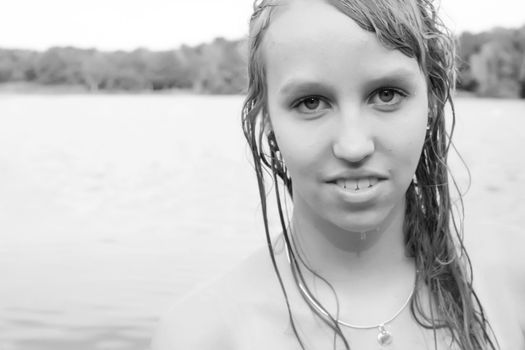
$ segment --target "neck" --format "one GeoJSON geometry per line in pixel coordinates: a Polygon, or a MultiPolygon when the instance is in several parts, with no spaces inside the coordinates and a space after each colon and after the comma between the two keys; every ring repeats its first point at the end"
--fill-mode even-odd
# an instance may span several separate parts
{"type": "Polygon", "coordinates": [[[314,273],[309,273],[306,268],[302,268],[306,284],[318,301],[334,314],[338,314],[341,319],[354,324],[379,324],[388,320],[397,313],[414,290],[415,276],[415,265],[413,259],[405,257],[405,250],[403,230],[404,210],[404,203],[400,203],[400,207],[392,209],[392,214],[376,230],[368,231],[364,237],[360,232],[352,232],[336,227],[301,205],[301,201],[295,201],[294,206],[291,234],[295,252],[314,273]],[[328,283],[321,283],[315,274],[319,276],[328,283]]]}
{"type": "Polygon", "coordinates": [[[297,252],[311,269],[333,284],[336,289],[349,289],[353,293],[366,292],[380,285],[384,288],[392,284],[397,284],[400,279],[404,282],[409,281],[412,285],[414,276],[414,263],[412,259],[405,256],[405,250],[403,230],[404,210],[404,203],[400,203],[400,207],[393,210],[391,214],[378,229],[372,230],[365,233],[347,231],[321,219],[300,205],[294,207],[292,226],[292,238],[297,252]]]}

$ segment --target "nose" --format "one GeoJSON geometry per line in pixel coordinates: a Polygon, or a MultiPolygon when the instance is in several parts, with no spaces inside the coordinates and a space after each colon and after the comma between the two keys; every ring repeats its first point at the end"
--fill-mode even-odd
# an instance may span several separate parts
{"type": "Polygon", "coordinates": [[[356,114],[352,116],[342,116],[337,126],[336,135],[333,141],[332,149],[335,157],[348,162],[355,163],[362,162],[375,152],[375,145],[370,126],[365,122],[367,121],[356,114]]]}

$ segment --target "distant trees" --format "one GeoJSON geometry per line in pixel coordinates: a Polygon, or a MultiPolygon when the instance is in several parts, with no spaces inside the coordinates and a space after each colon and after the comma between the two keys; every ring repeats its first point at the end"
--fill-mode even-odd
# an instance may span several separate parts
{"type": "MultiPolygon", "coordinates": [[[[129,91],[181,89],[202,93],[224,94],[243,93],[247,87],[246,66],[246,42],[241,40],[231,41],[219,38],[213,42],[192,47],[184,45],[176,50],[155,52],[144,49],[139,49],[129,52],[121,51],[103,52],[92,49],[81,49],[69,47],[51,48],[43,52],[23,50],[0,50],[0,83],[11,82],[30,82],[46,85],[72,85],[79,86],[88,91],[129,91]]],[[[482,96],[503,97],[525,97],[525,26],[518,29],[496,29],[476,34],[465,32],[458,37],[460,62],[458,87],[482,96]]]]}
{"type": "Polygon", "coordinates": [[[518,29],[506,29],[498,28],[491,31],[477,34],[464,33],[459,37],[461,62],[459,81],[459,88],[475,92],[480,96],[503,97],[520,97],[525,98],[525,26],[518,29]]]}
{"type": "Polygon", "coordinates": [[[246,84],[245,65],[242,41],[230,41],[219,38],[208,44],[203,44],[196,47],[183,46],[177,50],[155,52],[144,49],[138,49],[131,52],[118,51],[112,52],[102,52],[92,49],[81,49],[70,47],[51,48],[43,52],[38,52],[23,50],[0,50],[0,83],[11,82],[33,82],[44,85],[69,85],[80,86],[89,91],[130,91],[180,89],[192,90],[201,93],[216,93],[221,94],[240,93],[244,91],[246,84]]]}
{"type": "MultiPolygon", "coordinates": [[[[199,60],[199,68],[195,74],[194,78],[194,89],[200,92],[231,93],[240,93],[244,91],[246,86],[246,63],[244,59],[243,42],[233,42],[222,39],[216,39],[212,44],[197,46],[197,60],[199,60]]],[[[195,67],[191,71],[196,72],[195,67]]]]}
{"type": "Polygon", "coordinates": [[[34,70],[34,63],[38,55],[36,52],[24,50],[8,50],[0,49],[0,83],[3,83],[13,81],[34,81],[36,78],[36,73],[34,70]]]}

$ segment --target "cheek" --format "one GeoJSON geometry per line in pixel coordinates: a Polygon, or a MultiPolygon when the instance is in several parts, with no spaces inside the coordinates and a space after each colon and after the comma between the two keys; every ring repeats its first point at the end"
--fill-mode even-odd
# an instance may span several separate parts
{"type": "Polygon", "coordinates": [[[276,127],[274,131],[279,149],[288,169],[294,173],[298,171],[303,167],[307,167],[311,160],[309,156],[315,152],[315,146],[311,139],[305,138],[303,134],[299,131],[288,128],[276,127]]]}
{"type": "Polygon", "coordinates": [[[398,171],[406,175],[406,177],[411,179],[415,171],[421,155],[426,133],[426,116],[422,117],[420,115],[417,119],[401,128],[399,132],[390,134],[389,145],[389,149],[391,156],[395,159],[395,163],[399,164],[399,168],[398,171]]]}
{"type": "Polygon", "coordinates": [[[327,159],[325,152],[326,140],[323,140],[323,134],[309,128],[301,127],[293,122],[280,120],[271,123],[276,137],[277,143],[285,163],[289,171],[293,178],[302,176],[300,174],[311,175],[319,167],[323,159],[327,159]]]}

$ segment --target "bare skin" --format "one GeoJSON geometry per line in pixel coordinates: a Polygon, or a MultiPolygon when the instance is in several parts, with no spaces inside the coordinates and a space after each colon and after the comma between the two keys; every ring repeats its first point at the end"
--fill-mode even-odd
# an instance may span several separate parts
{"type": "MultiPolygon", "coordinates": [[[[232,350],[262,350],[273,349],[280,350],[301,349],[291,330],[284,299],[265,247],[243,262],[239,266],[205,288],[198,291],[181,301],[165,315],[152,343],[152,350],[171,350],[184,349],[207,350],[225,349],[232,350]]],[[[517,295],[525,286],[525,279],[509,281],[501,278],[502,266],[498,264],[489,267],[475,266],[476,287],[502,350],[525,349],[525,344],[518,316],[516,310],[524,310],[523,295],[517,295]]],[[[294,318],[310,349],[331,349],[333,334],[319,322],[314,320],[311,312],[298,294],[293,282],[285,254],[281,251],[277,256],[279,264],[294,312],[294,318]]],[[[434,350],[433,332],[418,327],[407,308],[393,323],[391,329],[394,339],[390,349],[434,350]]],[[[361,331],[343,328],[352,349],[376,349],[377,330],[361,331]]],[[[352,310],[353,319],[366,318],[369,311],[375,308],[370,305],[363,305],[352,310]]],[[[451,349],[444,334],[438,333],[438,350],[451,349]]],[[[521,267],[521,276],[525,276],[525,268],[521,267]]]]}
{"type": "MultiPolygon", "coordinates": [[[[413,177],[425,137],[428,113],[427,82],[415,59],[384,47],[372,33],[365,31],[345,15],[323,1],[291,1],[273,18],[263,43],[271,127],[294,184],[293,192],[294,204],[291,228],[300,254],[317,273],[327,279],[337,294],[340,319],[356,325],[380,324],[395,315],[413,290],[416,272],[414,260],[406,257],[403,241],[403,224],[405,209],[405,193],[413,177]]],[[[195,294],[174,308],[161,327],[153,345],[153,350],[194,349],[300,349],[291,328],[284,298],[267,253],[263,250],[208,288],[195,294]]],[[[506,300],[493,286],[509,285],[480,262],[475,271],[486,278],[476,280],[476,287],[503,350],[524,348],[519,317],[511,311],[519,301],[508,303],[517,293],[509,290],[506,300]]],[[[286,254],[277,247],[277,259],[299,332],[308,349],[333,349],[333,332],[318,320],[299,294],[291,273],[286,254]]],[[[446,332],[423,329],[406,307],[388,326],[395,340],[388,348],[392,350],[453,349],[446,332]]],[[[377,349],[378,329],[362,330],[343,328],[352,349],[377,349]]],[[[306,279],[318,300],[334,314],[337,310],[332,291],[308,273],[306,279]]],[[[416,290],[423,300],[429,300],[425,285],[416,285],[416,290]]]]}

